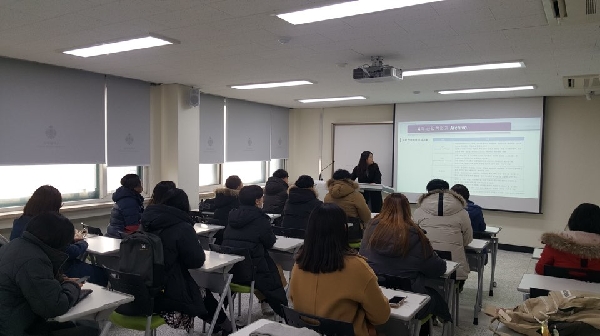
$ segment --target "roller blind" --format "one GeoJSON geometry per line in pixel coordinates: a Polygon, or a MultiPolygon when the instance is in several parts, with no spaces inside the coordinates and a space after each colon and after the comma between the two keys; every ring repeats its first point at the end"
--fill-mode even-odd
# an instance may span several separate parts
{"type": "Polygon", "coordinates": [[[103,75],[77,70],[0,57],[0,165],[69,164],[96,164],[105,162],[105,145],[104,96],[105,80],[103,75]]]}
{"type": "Polygon", "coordinates": [[[145,166],[150,165],[150,84],[144,81],[108,76],[106,81],[107,99],[107,166],[145,166]]]}
{"type": "Polygon", "coordinates": [[[278,107],[272,107],[271,116],[271,159],[285,159],[289,158],[289,109],[278,107]]]}
{"type": "Polygon", "coordinates": [[[267,105],[234,99],[226,99],[227,110],[226,125],[226,161],[266,161],[270,160],[270,146],[271,106],[267,105]]]}
{"type": "Polygon", "coordinates": [[[200,94],[200,164],[207,164],[224,163],[224,111],[225,99],[222,97],[204,94],[200,94]]]}

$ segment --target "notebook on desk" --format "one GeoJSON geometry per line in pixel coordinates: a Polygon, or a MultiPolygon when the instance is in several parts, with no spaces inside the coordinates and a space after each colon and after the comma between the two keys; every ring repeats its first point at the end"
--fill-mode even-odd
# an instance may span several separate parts
{"type": "Polygon", "coordinates": [[[93,292],[93,290],[91,289],[81,289],[80,292],[79,296],[77,300],[74,305],[74,306],[78,304],[79,303],[93,292]]]}

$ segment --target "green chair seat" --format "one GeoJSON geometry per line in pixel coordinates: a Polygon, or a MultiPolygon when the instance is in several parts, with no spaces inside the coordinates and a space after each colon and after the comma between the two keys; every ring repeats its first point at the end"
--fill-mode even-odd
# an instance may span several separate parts
{"type": "Polygon", "coordinates": [[[424,318],[420,320],[420,324],[422,325],[428,322],[433,316],[434,315],[430,314],[428,315],[424,318]]]}
{"type": "MultiPolygon", "coordinates": [[[[146,331],[146,325],[147,317],[143,316],[128,316],[113,312],[110,317],[110,321],[115,325],[128,329],[131,329],[141,331],[146,331]]],[[[153,315],[151,323],[151,329],[155,329],[164,324],[166,324],[165,320],[159,315],[153,315]]]]}
{"type": "Polygon", "coordinates": [[[250,286],[242,285],[234,283],[230,283],[230,288],[232,292],[243,293],[251,293],[251,288],[250,286]]]}
{"type": "Polygon", "coordinates": [[[360,249],[361,245],[361,242],[351,242],[353,243],[349,243],[349,246],[354,249],[360,249]]]}

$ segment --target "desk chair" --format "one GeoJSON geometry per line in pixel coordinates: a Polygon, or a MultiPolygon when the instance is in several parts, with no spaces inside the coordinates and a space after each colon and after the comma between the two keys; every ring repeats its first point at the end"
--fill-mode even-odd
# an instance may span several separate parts
{"type": "Polygon", "coordinates": [[[245,293],[249,294],[249,306],[247,322],[248,326],[251,322],[251,315],[253,304],[256,268],[252,261],[251,255],[249,249],[227,247],[214,244],[210,244],[210,249],[218,253],[243,256],[245,259],[237,263],[233,266],[230,272],[233,276],[230,286],[232,294],[236,294],[239,296],[238,301],[238,316],[241,316],[241,294],[245,293]]]}
{"type": "MultiPolygon", "coordinates": [[[[413,292],[412,287],[412,283],[410,279],[386,274],[377,274],[378,280],[378,284],[383,287],[395,290],[400,290],[408,292],[413,292]]],[[[415,335],[419,335],[420,329],[423,324],[428,323],[429,331],[430,336],[433,331],[433,315],[429,314],[424,318],[419,320],[419,324],[416,330],[415,335]]]]}
{"type": "Polygon", "coordinates": [[[558,267],[551,265],[544,265],[544,275],[560,278],[574,279],[583,281],[596,283],[600,283],[600,271],[596,271],[583,268],[582,269],[572,268],[564,268],[558,267]]]}
{"type": "Polygon", "coordinates": [[[308,328],[322,335],[331,336],[354,336],[353,324],[345,322],[319,317],[313,315],[300,313],[286,306],[282,305],[285,320],[288,325],[298,328],[308,328]]]}
{"type": "Polygon", "coordinates": [[[305,234],[305,230],[298,229],[292,228],[285,228],[277,226],[273,226],[272,229],[275,235],[280,236],[291,238],[304,239],[305,234]]]}
{"type": "MultiPolygon", "coordinates": [[[[450,276],[455,280],[454,287],[454,301],[453,310],[451,313],[454,318],[454,322],[455,326],[458,326],[459,316],[459,301],[460,285],[456,279],[456,272],[450,276]]],[[[451,251],[435,250],[434,251],[441,259],[445,260],[452,261],[452,255],[451,251]]]]}
{"type": "Polygon", "coordinates": [[[362,237],[363,237],[363,224],[360,218],[348,217],[348,239],[350,247],[354,249],[360,249],[362,237]]]}
{"type": "Polygon", "coordinates": [[[160,316],[153,314],[154,306],[154,298],[159,291],[148,288],[145,284],[141,276],[112,270],[109,270],[109,279],[110,289],[135,296],[134,301],[120,306],[111,314],[109,323],[104,327],[101,335],[106,336],[112,323],[123,328],[135,330],[144,331],[146,336],[155,336],[157,328],[167,322],[160,316]]]}

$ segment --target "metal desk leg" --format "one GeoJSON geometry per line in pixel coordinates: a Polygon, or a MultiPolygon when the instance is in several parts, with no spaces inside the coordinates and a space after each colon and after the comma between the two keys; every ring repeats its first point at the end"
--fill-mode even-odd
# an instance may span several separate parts
{"type": "Polygon", "coordinates": [[[484,260],[485,254],[483,253],[478,253],[477,256],[478,278],[478,287],[476,300],[474,308],[474,317],[473,324],[478,326],[478,316],[482,306],[483,279],[484,264],[484,260]]]}
{"type": "Polygon", "coordinates": [[[494,288],[496,284],[494,280],[496,263],[497,252],[498,242],[498,238],[494,237],[491,237],[492,248],[491,253],[491,276],[489,292],[489,296],[493,296],[494,288]]]}
{"type": "MultiPolygon", "coordinates": [[[[449,278],[445,279],[444,286],[444,290],[446,295],[446,299],[449,307],[449,310],[452,316],[453,320],[457,318],[454,312],[455,303],[454,290],[455,283],[454,279],[449,278]]],[[[448,322],[443,325],[442,336],[454,336],[454,330],[455,322],[448,322]]]]}

